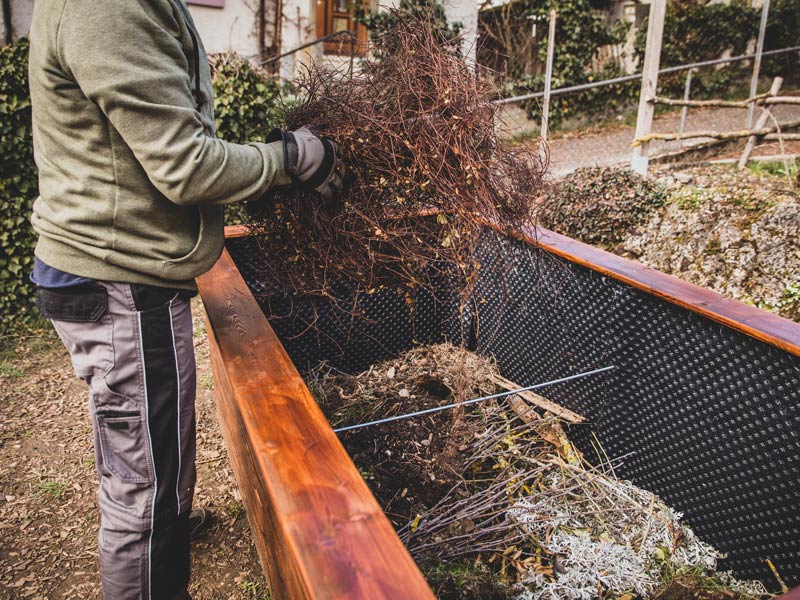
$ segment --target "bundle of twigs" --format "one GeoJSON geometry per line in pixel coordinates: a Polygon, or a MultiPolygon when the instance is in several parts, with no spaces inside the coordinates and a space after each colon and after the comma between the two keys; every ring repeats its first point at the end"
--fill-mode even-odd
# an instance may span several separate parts
{"type": "Polygon", "coordinates": [[[383,286],[436,289],[443,273],[466,290],[479,267],[472,254],[485,221],[513,227],[530,220],[535,192],[540,188],[544,166],[537,149],[510,151],[496,145],[494,92],[489,85],[478,80],[453,45],[442,40],[426,20],[401,16],[392,31],[373,41],[375,58],[365,60],[357,72],[344,73],[313,67],[299,83],[302,101],[285,115],[288,129],[311,124],[340,145],[350,172],[349,183],[342,203],[324,206],[312,195],[294,190],[282,191],[255,214],[251,226],[265,258],[266,276],[286,292],[336,297],[336,281],[345,281],[358,290],[369,291],[383,286]]]}
{"type": "Polygon", "coordinates": [[[711,584],[730,589],[729,596],[744,599],[761,598],[766,592],[760,582],[737,580],[727,573],[716,573],[718,559],[725,556],[695,536],[694,532],[680,521],[682,517],[655,495],[613,475],[616,465],[604,457],[595,467],[573,451],[560,425],[549,416],[530,423],[519,423],[514,413],[499,403],[482,407],[481,419],[487,424],[486,432],[471,443],[464,469],[464,478],[437,503],[397,532],[413,556],[424,563],[462,557],[490,556],[489,561],[499,560],[501,572],[510,575],[521,600],[592,598],[628,594],[643,598],[653,597],[682,573],[703,574],[711,584]]]}

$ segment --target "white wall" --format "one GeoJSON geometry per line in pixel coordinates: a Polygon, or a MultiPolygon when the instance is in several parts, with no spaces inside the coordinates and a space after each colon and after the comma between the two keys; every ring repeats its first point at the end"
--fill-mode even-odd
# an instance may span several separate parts
{"type": "Polygon", "coordinates": [[[258,4],[257,0],[225,0],[225,8],[220,8],[190,4],[188,6],[207,52],[214,53],[233,50],[239,54],[248,57],[256,57],[259,52],[257,16],[258,4]]]}
{"type": "Polygon", "coordinates": [[[443,4],[447,18],[449,23],[459,22],[463,25],[462,34],[462,50],[469,64],[474,65],[475,63],[477,36],[478,20],[478,0],[443,0],[443,4]]]}
{"type": "MultiPolygon", "coordinates": [[[[284,0],[281,46],[281,54],[317,39],[316,16],[317,0],[284,0]]],[[[464,27],[463,49],[469,61],[474,64],[477,35],[478,9],[478,0],[445,0],[443,4],[449,22],[461,22],[464,27]]],[[[280,74],[282,80],[293,80],[301,73],[304,65],[323,61],[337,68],[347,68],[349,61],[349,56],[323,55],[322,44],[317,44],[302,51],[281,59],[280,74]]],[[[372,0],[372,8],[385,8],[398,5],[400,0],[372,0]]]]}
{"type": "MultiPolygon", "coordinates": [[[[190,4],[189,7],[207,51],[211,53],[232,49],[245,56],[255,56],[259,51],[256,16],[258,0],[226,0],[224,9],[190,4]]],[[[12,22],[15,39],[29,32],[33,8],[34,0],[11,0],[12,22]]],[[[0,11],[0,41],[5,39],[6,26],[0,11]]]]}
{"type": "MultiPolygon", "coordinates": [[[[281,31],[281,42],[280,53],[282,54],[316,39],[316,20],[317,0],[283,0],[283,15],[281,31]]],[[[297,53],[284,57],[280,64],[280,76],[282,80],[289,81],[294,80],[301,71],[303,64],[311,64],[323,59],[322,44],[317,44],[297,53]]]]}
{"type": "MultiPolygon", "coordinates": [[[[14,40],[26,35],[29,33],[33,9],[33,0],[11,0],[12,29],[14,40]]],[[[2,12],[0,10],[0,44],[5,43],[6,31],[6,26],[2,12]]]]}

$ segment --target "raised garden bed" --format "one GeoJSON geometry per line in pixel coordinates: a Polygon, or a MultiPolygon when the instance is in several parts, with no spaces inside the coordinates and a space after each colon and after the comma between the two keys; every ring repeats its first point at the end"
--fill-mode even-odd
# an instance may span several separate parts
{"type": "Polygon", "coordinates": [[[411,307],[396,291],[386,290],[361,299],[364,320],[347,321],[316,298],[283,298],[261,280],[256,252],[241,230],[229,230],[228,248],[214,269],[198,281],[206,308],[220,415],[227,442],[259,551],[276,598],[430,598],[432,593],[300,377],[322,361],[353,374],[419,343],[456,339],[472,350],[496,357],[506,377],[524,385],[612,364],[612,372],[550,388],[552,399],[587,417],[587,424],[573,427],[574,442],[586,450],[596,434],[609,456],[628,456],[621,475],[662,496],[670,505],[683,512],[701,537],[730,555],[725,565],[742,578],[758,578],[774,589],[777,583],[765,560],[770,559],[788,585],[800,584],[800,457],[797,430],[800,399],[800,325],[725,298],[550,232],[502,234],[488,230],[481,249],[482,272],[467,310],[421,298],[411,307]]]}

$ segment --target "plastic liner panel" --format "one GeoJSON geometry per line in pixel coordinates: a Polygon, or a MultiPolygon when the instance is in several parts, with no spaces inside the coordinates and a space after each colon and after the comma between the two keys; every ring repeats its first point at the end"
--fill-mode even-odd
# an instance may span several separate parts
{"type": "Polygon", "coordinates": [[[588,458],[598,457],[596,439],[609,457],[622,459],[616,474],[658,494],[679,512],[701,538],[729,555],[722,565],[741,577],[761,579],[771,590],[778,586],[764,560],[771,559],[788,586],[800,585],[800,359],[780,349],[733,330],[700,315],[520,241],[487,230],[476,255],[482,266],[474,291],[464,305],[454,293],[419,294],[411,305],[400,291],[386,290],[357,298],[361,318],[352,318],[343,306],[333,310],[327,300],[307,297],[285,298],[264,279],[256,245],[246,238],[229,239],[226,247],[298,369],[303,373],[322,362],[347,373],[356,373],[418,344],[450,340],[496,358],[505,376],[523,386],[613,364],[613,371],[545,389],[542,394],[587,417],[587,424],[572,427],[572,439],[588,458]]]}

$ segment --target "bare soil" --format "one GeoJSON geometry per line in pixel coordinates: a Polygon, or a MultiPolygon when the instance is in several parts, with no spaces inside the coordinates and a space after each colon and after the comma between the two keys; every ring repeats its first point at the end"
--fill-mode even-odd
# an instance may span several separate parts
{"type": "MultiPolygon", "coordinates": [[[[100,598],[96,534],[98,518],[91,426],[86,405],[86,385],[75,377],[66,351],[49,325],[35,335],[1,340],[0,357],[0,597],[10,599],[100,598]]],[[[270,597],[252,541],[243,505],[237,491],[216,416],[205,329],[200,304],[197,300],[194,305],[195,343],[198,367],[197,421],[198,441],[198,481],[194,505],[212,509],[215,519],[210,528],[193,541],[191,594],[195,600],[238,599],[262,599],[270,597]]]]}

